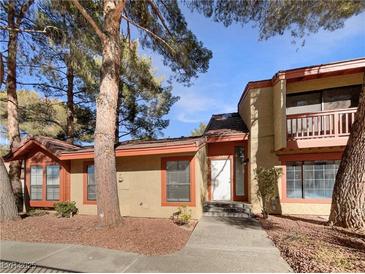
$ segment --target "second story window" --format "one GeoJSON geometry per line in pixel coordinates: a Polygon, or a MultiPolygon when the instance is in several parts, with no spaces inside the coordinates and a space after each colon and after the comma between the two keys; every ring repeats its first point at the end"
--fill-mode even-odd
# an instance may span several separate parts
{"type": "Polygon", "coordinates": [[[325,89],[322,90],[287,94],[286,101],[287,111],[286,109],[286,114],[295,114],[315,112],[331,110],[353,108],[358,106],[360,91],[361,93],[361,85],[355,85],[349,86],[335,88],[325,89]]]}

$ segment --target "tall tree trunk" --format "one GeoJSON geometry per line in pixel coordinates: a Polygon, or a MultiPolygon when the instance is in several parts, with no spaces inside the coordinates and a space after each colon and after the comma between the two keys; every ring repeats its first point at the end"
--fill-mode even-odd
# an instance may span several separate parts
{"type": "Polygon", "coordinates": [[[18,217],[18,210],[15,201],[15,197],[14,197],[10,182],[7,171],[2,157],[0,157],[0,221],[4,221],[17,219],[18,217]]]}
{"type": "Polygon", "coordinates": [[[67,63],[67,72],[66,76],[67,80],[67,115],[66,134],[66,141],[71,144],[74,142],[74,72],[72,64],[72,55],[70,54],[66,63],[67,63]]]}
{"type": "Polygon", "coordinates": [[[120,129],[119,130],[120,124],[120,120],[119,118],[121,103],[122,98],[123,84],[124,83],[120,82],[120,86],[119,88],[120,92],[118,94],[117,105],[116,116],[116,120],[115,137],[115,144],[117,144],[119,143],[119,139],[120,129]]]}
{"type": "Polygon", "coordinates": [[[118,224],[121,220],[118,195],[116,169],[115,152],[114,148],[115,140],[116,115],[119,86],[119,77],[121,56],[120,39],[120,16],[115,16],[114,12],[116,3],[113,1],[104,0],[104,32],[105,36],[102,40],[102,57],[101,77],[100,92],[96,101],[96,118],[95,141],[95,176],[97,188],[97,208],[99,223],[102,226],[109,226],[118,224]]]}
{"type": "MultiPolygon", "coordinates": [[[[10,149],[19,146],[21,141],[19,128],[18,113],[18,102],[16,88],[16,67],[17,45],[17,32],[12,30],[16,28],[15,19],[15,5],[13,1],[9,1],[8,10],[8,26],[10,29],[9,33],[8,50],[8,60],[7,67],[8,65],[7,86],[7,99],[8,121],[8,134],[10,145],[10,149]]],[[[23,202],[22,187],[20,178],[21,174],[21,161],[11,161],[9,169],[9,177],[10,181],[15,197],[17,206],[19,211],[23,211],[23,202]]]]}
{"type": "Polygon", "coordinates": [[[329,221],[331,224],[347,228],[357,229],[361,229],[365,228],[365,84],[364,82],[360,97],[358,109],[355,115],[355,120],[352,126],[351,133],[341,161],[337,175],[333,193],[331,211],[329,221]]]}

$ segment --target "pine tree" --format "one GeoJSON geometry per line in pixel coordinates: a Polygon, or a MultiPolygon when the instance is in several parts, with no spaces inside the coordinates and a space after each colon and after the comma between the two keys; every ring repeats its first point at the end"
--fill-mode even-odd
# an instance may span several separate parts
{"type": "MultiPolygon", "coordinates": [[[[0,16],[3,21],[7,22],[7,26],[3,28],[6,30],[8,42],[7,49],[7,74],[6,83],[7,95],[8,125],[8,136],[10,144],[10,149],[19,146],[21,141],[18,118],[17,80],[17,59],[19,43],[19,28],[24,25],[24,20],[29,12],[34,0],[29,0],[16,2],[15,0],[9,0],[1,3],[2,11],[0,12],[0,16]]],[[[23,200],[22,187],[20,178],[22,161],[11,161],[9,168],[9,178],[14,194],[18,211],[22,211],[23,207],[23,200]]]]}
{"type": "Polygon", "coordinates": [[[118,102],[120,70],[122,58],[121,19],[141,30],[140,40],[142,46],[151,48],[162,55],[165,61],[177,75],[177,81],[188,82],[192,77],[196,77],[198,72],[205,72],[208,67],[208,62],[211,57],[211,52],[204,48],[201,43],[197,41],[195,36],[187,29],[187,25],[181,12],[175,1],[170,1],[164,4],[160,3],[160,8],[152,1],[131,1],[127,3],[123,0],[118,1],[108,0],[104,1],[102,7],[103,19],[101,23],[93,18],[93,14],[90,10],[90,1],[84,1],[80,4],[77,0],[72,0],[73,3],[93,28],[102,45],[102,60],[100,90],[98,95],[97,106],[95,138],[95,176],[97,187],[97,204],[99,221],[99,225],[115,225],[121,221],[117,191],[114,145],[115,141],[116,113],[118,102]],[[162,14],[159,9],[165,9],[162,14]]]}

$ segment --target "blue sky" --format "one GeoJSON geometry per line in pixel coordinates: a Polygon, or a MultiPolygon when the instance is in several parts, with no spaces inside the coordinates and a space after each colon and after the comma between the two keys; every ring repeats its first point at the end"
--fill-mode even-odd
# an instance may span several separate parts
{"type": "MultiPolygon", "coordinates": [[[[228,28],[196,13],[185,12],[187,22],[190,28],[196,35],[213,53],[208,72],[204,74],[200,74],[198,79],[193,80],[193,86],[187,87],[175,83],[173,93],[181,98],[172,108],[168,116],[171,125],[163,131],[165,137],[177,137],[187,135],[202,122],[207,123],[211,115],[215,113],[233,112],[237,110],[237,103],[247,82],[250,81],[270,78],[279,70],[357,58],[365,56],[365,13],[349,19],[345,22],[345,27],[334,32],[321,31],[306,38],[305,46],[301,48],[300,43],[293,44],[290,35],[277,36],[265,41],[258,41],[258,30],[247,25],[243,27],[239,25],[234,25],[228,28]]],[[[152,60],[158,74],[167,78],[170,74],[170,70],[162,64],[161,58],[157,55],[151,54],[152,60]]]]}

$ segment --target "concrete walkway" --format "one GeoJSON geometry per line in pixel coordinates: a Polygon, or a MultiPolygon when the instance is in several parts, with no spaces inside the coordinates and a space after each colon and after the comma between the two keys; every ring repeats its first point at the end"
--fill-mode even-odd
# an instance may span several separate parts
{"type": "Polygon", "coordinates": [[[79,272],[287,272],[292,271],[287,263],[281,258],[278,250],[267,236],[257,221],[247,218],[213,217],[203,217],[198,224],[186,246],[180,251],[170,255],[160,256],[145,256],[132,253],[118,251],[94,247],[62,244],[48,244],[7,241],[1,241],[0,250],[0,259],[10,261],[33,263],[37,265],[79,272]]]}

